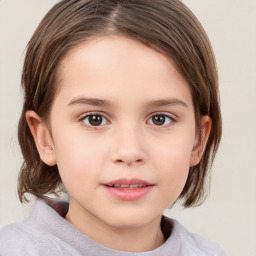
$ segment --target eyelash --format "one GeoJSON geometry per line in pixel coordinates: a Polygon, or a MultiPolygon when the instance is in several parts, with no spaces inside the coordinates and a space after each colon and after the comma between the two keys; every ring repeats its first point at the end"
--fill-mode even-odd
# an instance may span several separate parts
{"type": "MultiPolygon", "coordinates": [[[[160,118],[158,117],[164,118],[164,123],[166,123],[166,119],[169,119],[169,123],[168,124],[158,125],[154,124],[153,121],[149,124],[152,125],[163,128],[167,128],[171,126],[175,123],[176,120],[171,116],[163,113],[157,113],[152,115],[151,115],[149,119],[147,120],[149,120],[155,117],[156,117],[160,118]]],[[[150,121],[146,121],[148,122],[150,121]]]]}
{"type": "MultiPolygon", "coordinates": [[[[96,112],[92,112],[90,113],[89,113],[80,118],[79,120],[84,126],[96,129],[99,129],[100,127],[105,125],[109,123],[109,122],[105,116],[101,114],[96,112]],[[100,124],[98,125],[92,125],[88,119],[88,118],[92,117],[93,118],[97,117],[100,124]],[[88,123],[85,122],[86,118],[88,121],[88,123]],[[102,123],[103,121],[103,125],[102,123]]],[[[174,124],[176,120],[171,116],[164,113],[156,113],[152,115],[151,115],[149,119],[147,120],[147,124],[152,125],[157,127],[166,128],[173,125],[174,124]],[[155,121],[148,121],[153,118],[156,117],[160,117],[165,119],[161,121],[164,121],[163,125],[158,125],[153,122],[155,121]],[[169,119],[168,124],[165,124],[164,123],[166,123],[166,119],[169,119]]],[[[95,120],[96,122],[98,121],[96,120],[95,120]]]]}
{"type": "Polygon", "coordinates": [[[108,118],[103,117],[105,116],[99,113],[96,113],[93,112],[89,113],[80,118],[79,122],[80,120],[83,124],[84,125],[87,127],[93,128],[96,129],[100,127],[101,125],[102,127],[102,123],[101,123],[98,125],[93,125],[88,122],[88,123],[89,124],[85,123],[85,120],[91,117],[99,117],[103,120],[105,120],[103,125],[107,124],[108,123],[109,123],[107,119],[108,118]]]}

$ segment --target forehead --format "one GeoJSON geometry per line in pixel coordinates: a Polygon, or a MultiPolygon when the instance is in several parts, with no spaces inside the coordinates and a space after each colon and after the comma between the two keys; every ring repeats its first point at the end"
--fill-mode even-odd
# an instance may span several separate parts
{"type": "Polygon", "coordinates": [[[65,91],[67,95],[79,96],[82,93],[89,93],[93,96],[111,97],[116,92],[128,96],[131,94],[141,95],[142,99],[146,97],[148,91],[151,91],[151,96],[154,95],[157,97],[165,97],[166,91],[170,90],[174,91],[180,97],[185,98],[191,104],[191,97],[188,84],[182,76],[177,70],[172,60],[161,53],[135,40],[121,36],[110,36],[96,38],[80,44],[68,52],[61,62],[58,69],[58,78],[59,92],[65,91]]]}

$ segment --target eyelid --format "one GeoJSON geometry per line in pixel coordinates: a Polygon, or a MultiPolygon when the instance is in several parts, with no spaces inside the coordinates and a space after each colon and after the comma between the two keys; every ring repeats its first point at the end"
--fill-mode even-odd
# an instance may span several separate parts
{"type": "Polygon", "coordinates": [[[105,126],[105,125],[110,123],[109,119],[110,118],[106,117],[106,113],[105,113],[98,111],[91,111],[89,112],[83,113],[78,119],[82,124],[84,126],[94,129],[99,129],[103,126],[105,126]],[[85,122],[83,120],[87,117],[88,117],[93,115],[97,115],[103,117],[105,120],[106,118],[107,123],[103,125],[95,126],[85,124],[85,122]]]}
{"type": "Polygon", "coordinates": [[[147,125],[148,123],[148,122],[153,116],[162,115],[166,117],[171,119],[172,121],[171,120],[170,124],[164,125],[158,125],[160,126],[153,124],[148,124],[154,126],[161,128],[168,128],[170,126],[174,125],[177,121],[177,117],[172,114],[165,112],[153,112],[155,113],[151,113],[147,119],[147,125]]]}

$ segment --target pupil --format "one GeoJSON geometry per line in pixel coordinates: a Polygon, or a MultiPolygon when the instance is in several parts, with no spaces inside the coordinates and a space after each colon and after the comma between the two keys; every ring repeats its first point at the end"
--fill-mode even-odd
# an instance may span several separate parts
{"type": "Polygon", "coordinates": [[[102,117],[98,115],[93,115],[89,116],[89,123],[93,126],[99,126],[102,122],[102,117]]]}
{"type": "Polygon", "coordinates": [[[165,116],[163,115],[157,115],[153,117],[153,123],[156,125],[163,125],[165,122],[165,116]]]}

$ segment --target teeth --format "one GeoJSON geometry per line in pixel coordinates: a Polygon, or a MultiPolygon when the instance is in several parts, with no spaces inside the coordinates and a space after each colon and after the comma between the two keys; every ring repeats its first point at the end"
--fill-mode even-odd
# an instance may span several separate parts
{"type": "Polygon", "coordinates": [[[133,189],[134,188],[139,188],[147,186],[144,184],[112,184],[109,186],[116,188],[129,188],[133,189]]]}
{"type": "Polygon", "coordinates": [[[129,185],[125,184],[117,184],[116,188],[117,187],[124,188],[129,188],[129,185]]]}

